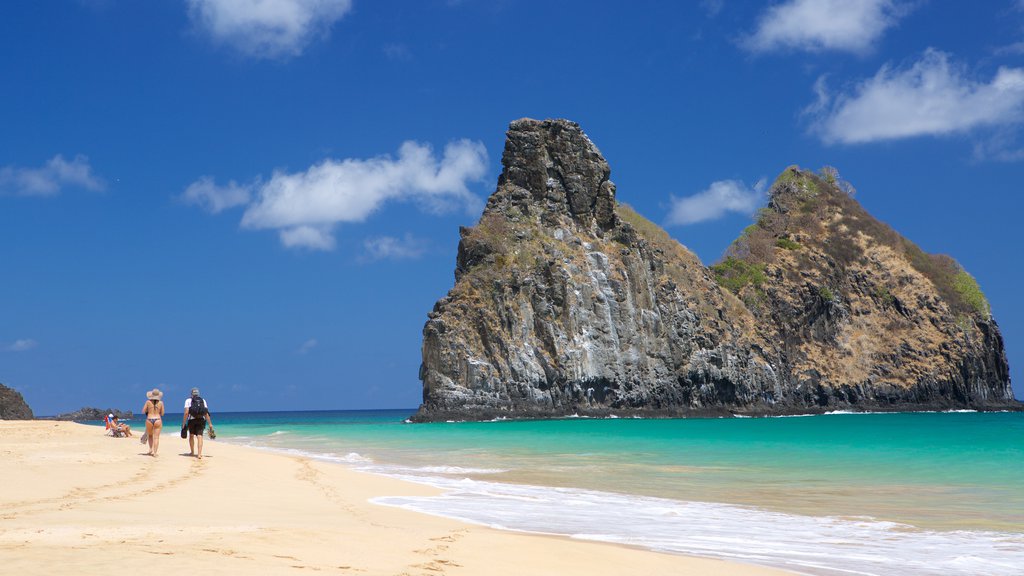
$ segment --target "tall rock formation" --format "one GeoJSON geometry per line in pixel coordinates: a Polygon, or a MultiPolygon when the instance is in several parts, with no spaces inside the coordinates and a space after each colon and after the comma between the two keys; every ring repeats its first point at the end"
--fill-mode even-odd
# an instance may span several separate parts
{"type": "Polygon", "coordinates": [[[423,402],[415,421],[613,414],[670,415],[795,413],[845,408],[880,409],[1014,406],[1001,338],[974,280],[948,259],[929,256],[866,214],[838,185],[798,170],[787,170],[773,188],[770,204],[731,249],[729,258],[711,269],[662,230],[617,201],[607,161],[575,123],[563,120],[521,120],[510,124],[498,186],[476,227],[461,229],[454,288],[435,305],[423,330],[423,402]]]}
{"type": "Polygon", "coordinates": [[[30,420],[34,418],[32,411],[25,401],[22,395],[17,391],[0,383],[0,420],[30,420]]]}

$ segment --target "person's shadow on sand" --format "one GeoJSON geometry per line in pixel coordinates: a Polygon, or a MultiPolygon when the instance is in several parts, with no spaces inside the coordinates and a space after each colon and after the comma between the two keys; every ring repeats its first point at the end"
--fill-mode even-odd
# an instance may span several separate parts
{"type": "MultiPolygon", "coordinates": [[[[179,453],[179,456],[185,457],[189,457],[196,458],[195,454],[189,453],[179,453]]],[[[204,455],[202,459],[205,459],[213,457],[209,455],[204,455]]]]}

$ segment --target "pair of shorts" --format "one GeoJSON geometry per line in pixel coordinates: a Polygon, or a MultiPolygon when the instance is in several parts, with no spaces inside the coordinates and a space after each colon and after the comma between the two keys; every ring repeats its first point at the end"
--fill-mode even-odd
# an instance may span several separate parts
{"type": "Polygon", "coordinates": [[[206,424],[206,419],[190,419],[187,423],[187,427],[190,434],[194,436],[200,436],[203,434],[206,424]]]}

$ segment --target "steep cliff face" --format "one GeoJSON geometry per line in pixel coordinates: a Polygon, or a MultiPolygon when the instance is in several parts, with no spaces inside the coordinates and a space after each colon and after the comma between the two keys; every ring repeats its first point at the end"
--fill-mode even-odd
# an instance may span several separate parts
{"type": "Polygon", "coordinates": [[[790,413],[850,407],[994,406],[1012,403],[1001,337],[986,311],[952,304],[908,258],[910,244],[876,242],[849,226],[849,219],[871,218],[831,184],[798,171],[785,173],[774,187],[770,206],[735,245],[730,258],[712,270],[662,230],[617,201],[607,161],[574,122],[523,120],[510,124],[503,159],[504,170],[477,226],[462,229],[453,289],[436,304],[423,331],[423,402],[415,420],[472,419],[616,414],[669,415],[790,413]],[[851,239],[861,250],[852,261],[840,250],[851,239]],[[829,189],[810,198],[808,181],[829,189]],[[886,330],[886,339],[871,339],[880,328],[886,330]]]}
{"type": "Polygon", "coordinates": [[[34,418],[33,413],[21,394],[15,390],[0,383],[0,420],[30,420],[34,418]]]}

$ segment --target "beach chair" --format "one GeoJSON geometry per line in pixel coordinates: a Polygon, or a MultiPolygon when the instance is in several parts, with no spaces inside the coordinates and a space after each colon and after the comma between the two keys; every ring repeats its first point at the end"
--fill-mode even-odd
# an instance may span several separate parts
{"type": "Polygon", "coordinates": [[[106,430],[106,435],[113,437],[125,437],[125,434],[123,430],[119,430],[114,428],[110,428],[106,430]]]}

